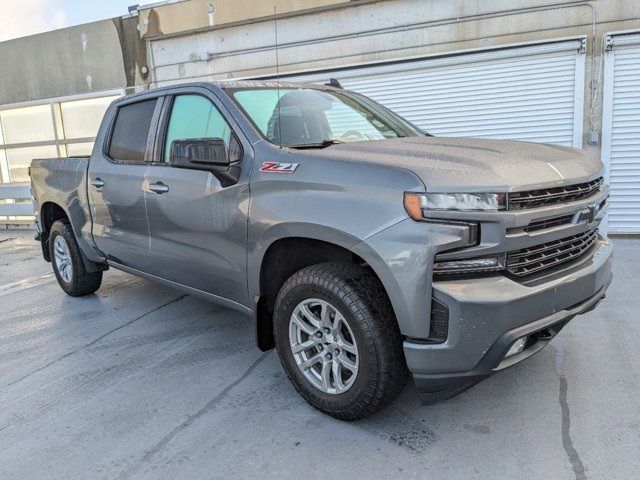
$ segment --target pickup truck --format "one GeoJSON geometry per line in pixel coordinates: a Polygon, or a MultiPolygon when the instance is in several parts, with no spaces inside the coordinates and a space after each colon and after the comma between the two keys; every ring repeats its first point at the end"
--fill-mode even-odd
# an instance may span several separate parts
{"type": "Polygon", "coordinates": [[[575,316],[595,308],[611,281],[612,244],[598,228],[607,208],[608,191],[601,162],[582,151],[556,145],[472,138],[441,138],[429,135],[383,106],[359,94],[332,87],[278,82],[233,81],[186,84],[146,91],[118,99],[107,109],[90,158],[34,159],[30,171],[43,257],[51,262],[60,287],[70,296],[90,295],[100,287],[103,271],[113,267],[252,315],[259,349],[276,348],[285,371],[299,393],[314,407],[339,419],[356,420],[372,414],[396,399],[410,374],[424,404],[452,397],[494,373],[518,363],[542,349],[575,316]]]}

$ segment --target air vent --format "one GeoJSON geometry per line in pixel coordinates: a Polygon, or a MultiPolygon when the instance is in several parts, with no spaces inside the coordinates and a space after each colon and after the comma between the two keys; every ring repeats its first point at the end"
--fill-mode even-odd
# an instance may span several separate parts
{"type": "Polygon", "coordinates": [[[449,312],[447,306],[434,298],[432,298],[431,303],[430,331],[429,340],[434,343],[441,343],[445,342],[448,336],[449,326],[449,312]]]}

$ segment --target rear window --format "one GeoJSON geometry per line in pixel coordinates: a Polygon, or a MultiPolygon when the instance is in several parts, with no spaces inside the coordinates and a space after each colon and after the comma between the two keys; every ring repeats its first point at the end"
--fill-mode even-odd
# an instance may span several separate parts
{"type": "Polygon", "coordinates": [[[152,99],[123,106],[118,109],[116,120],[113,130],[108,154],[112,158],[119,161],[128,162],[143,162],[145,157],[145,153],[151,122],[157,99],[152,99]]]}

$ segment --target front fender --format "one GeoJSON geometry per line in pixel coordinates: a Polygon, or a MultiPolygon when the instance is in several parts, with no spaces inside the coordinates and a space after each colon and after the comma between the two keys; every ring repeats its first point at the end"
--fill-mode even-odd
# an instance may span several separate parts
{"type": "Polygon", "coordinates": [[[410,219],[405,219],[351,247],[352,251],[368,263],[383,284],[393,308],[402,334],[408,337],[421,339],[428,338],[430,331],[430,321],[432,289],[433,265],[435,254],[441,250],[465,246],[469,241],[469,231],[467,227],[414,221],[410,219]]]}

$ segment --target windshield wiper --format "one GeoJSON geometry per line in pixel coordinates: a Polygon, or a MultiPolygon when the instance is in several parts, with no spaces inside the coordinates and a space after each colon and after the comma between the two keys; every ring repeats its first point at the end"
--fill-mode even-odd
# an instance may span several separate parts
{"type": "Polygon", "coordinates": [[[288,148],[302,149],[309,148],[309,149],[314,148],[325,148],[333,145],[346,143],[344,141],[335,139],[326,139],[321,142],[302,144],[291,145],[287,145],[288,148]]]}

